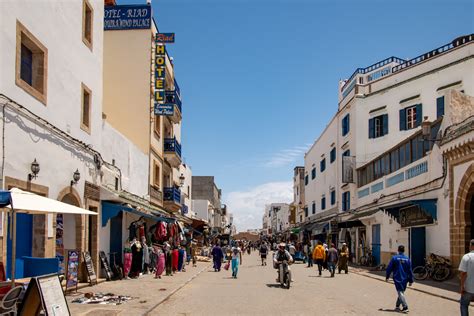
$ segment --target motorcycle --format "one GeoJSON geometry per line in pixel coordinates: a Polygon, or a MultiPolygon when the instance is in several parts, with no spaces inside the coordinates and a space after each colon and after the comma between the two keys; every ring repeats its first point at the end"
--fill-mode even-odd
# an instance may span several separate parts
{"type": "Polygon", "coordinates": [[[288,262],[285,260],[281,262],[277,262],[279,263],[278,274],[280,282],[280,284],[282,287],[286,287],[288,289],[290,288],[291,278],[291,273],[288,268],[288,262]]]}

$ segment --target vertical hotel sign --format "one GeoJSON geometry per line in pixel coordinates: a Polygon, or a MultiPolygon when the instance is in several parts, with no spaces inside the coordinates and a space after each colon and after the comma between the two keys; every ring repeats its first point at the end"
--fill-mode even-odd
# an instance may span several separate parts
{"type": "Polygon", "coordinates": [[[165,104],[165,79],[166,69],[165,71],[166,52],[165,43],[174,43],[174,33],[157,33],[155,39],[155,98],[155,102],[154,111],[156,115],[172,116],[174,113],[174,104],[165,104]]]}

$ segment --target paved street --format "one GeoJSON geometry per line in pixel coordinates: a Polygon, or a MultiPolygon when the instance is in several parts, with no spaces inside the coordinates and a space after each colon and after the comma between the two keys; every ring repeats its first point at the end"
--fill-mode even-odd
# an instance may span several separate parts
{"type": "MultiPolygon", "coordinates": [[[[347,275],[338,275],[334,278],[330,278],[326,270],[321,278],[317,276],[317,268],[308,269],[304,264],[296,264],[292,266],[295,281],[290,290],[283,289],[275,284],[276,274],[269,263],[265,268],[260,265],[257,254],[249,256],[245,255],[239,271],[239,278],[235,280],[230,277],[230,272],[226,271],[215,273],[210,269],[199,276],[153,310],[150,315],[289,315],[390,315],[394,313],[395,296],[396,292],[392,283],[388,283],[351,273],[347,275]]],[[[411,290],[407,290],[407,297],[410,308],[410,315],[459,315],[459,303],[411,290]]]]}

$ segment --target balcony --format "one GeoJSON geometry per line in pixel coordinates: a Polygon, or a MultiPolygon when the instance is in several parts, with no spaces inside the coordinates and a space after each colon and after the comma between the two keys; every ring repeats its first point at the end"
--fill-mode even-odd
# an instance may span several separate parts
{"type": "Polygon", "coordinates": [[[170,120],[174,123],[178,123],[181,121],[182,115],[182,105],[180,97],[179,90],[175,89],[175,90],[165,92],[165,104],[174,106],[173,107],[173,115],[169,116],[170,120]]]}
{"type": "Polygon", "coordinates": [[[162,205],[163,201],[163,193],[156,187],[152,185],[150,185],[150,194],[151,202],[155,204],[162,205]]]}
{"type": "Polygon", "coordinates": [[[166,209],[172,212],[176,212],[180,210],[181,208],[181,193],[179,189],[172,187],[166,187],[164,188],[163,197],[164,205],[165,209],[166,209]]]}
{"type": "Polygon", "coordinates": [[[178,141],[174,138],[165,138],[164,141],[164,151],[165,159],[169,162],[172,167],[177,168],[178,168],[181,163],[181,146],[178,141]]]}

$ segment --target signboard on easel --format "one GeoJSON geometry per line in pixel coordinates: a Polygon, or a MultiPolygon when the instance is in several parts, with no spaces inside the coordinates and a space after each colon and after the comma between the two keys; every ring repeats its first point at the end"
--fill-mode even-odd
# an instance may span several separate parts
{"type": "Polygon", "coordinates": [[[106,274],[106,280],[108,281],[112,280],[113,274],[111,269],[107,258],[104,251],[100,251],[99,254],[99,255],[101,262],[106,274]]]}
{"type": "Polygon", "coordinates": [[[79,252],[75,250],[68,250],[67,255],[66,279],[66,285],[65,292],[67,292],[69,288],[70,289],[75,287],[77,293],[78,279],[79,257],[79,252]]]}
{"type": "Polygon", "coordinates": [[[65,315],[71,315],[57,274],[52,274],[39,277],[33,277],[30,281],[21,305],[18,314],[22,316],[39,315],[42,311],[44,315],[48,316],[65,315]]]}
{"type": "Polygon", "coordinates": [[[97,284],[97,276],[96,276],[93,264],[92,259],[89,252],[87,251],[85,252],[83,252],[83,256],[86,267],[86,269],[88,274],[90,286],[91,285],[97,284]]]}

